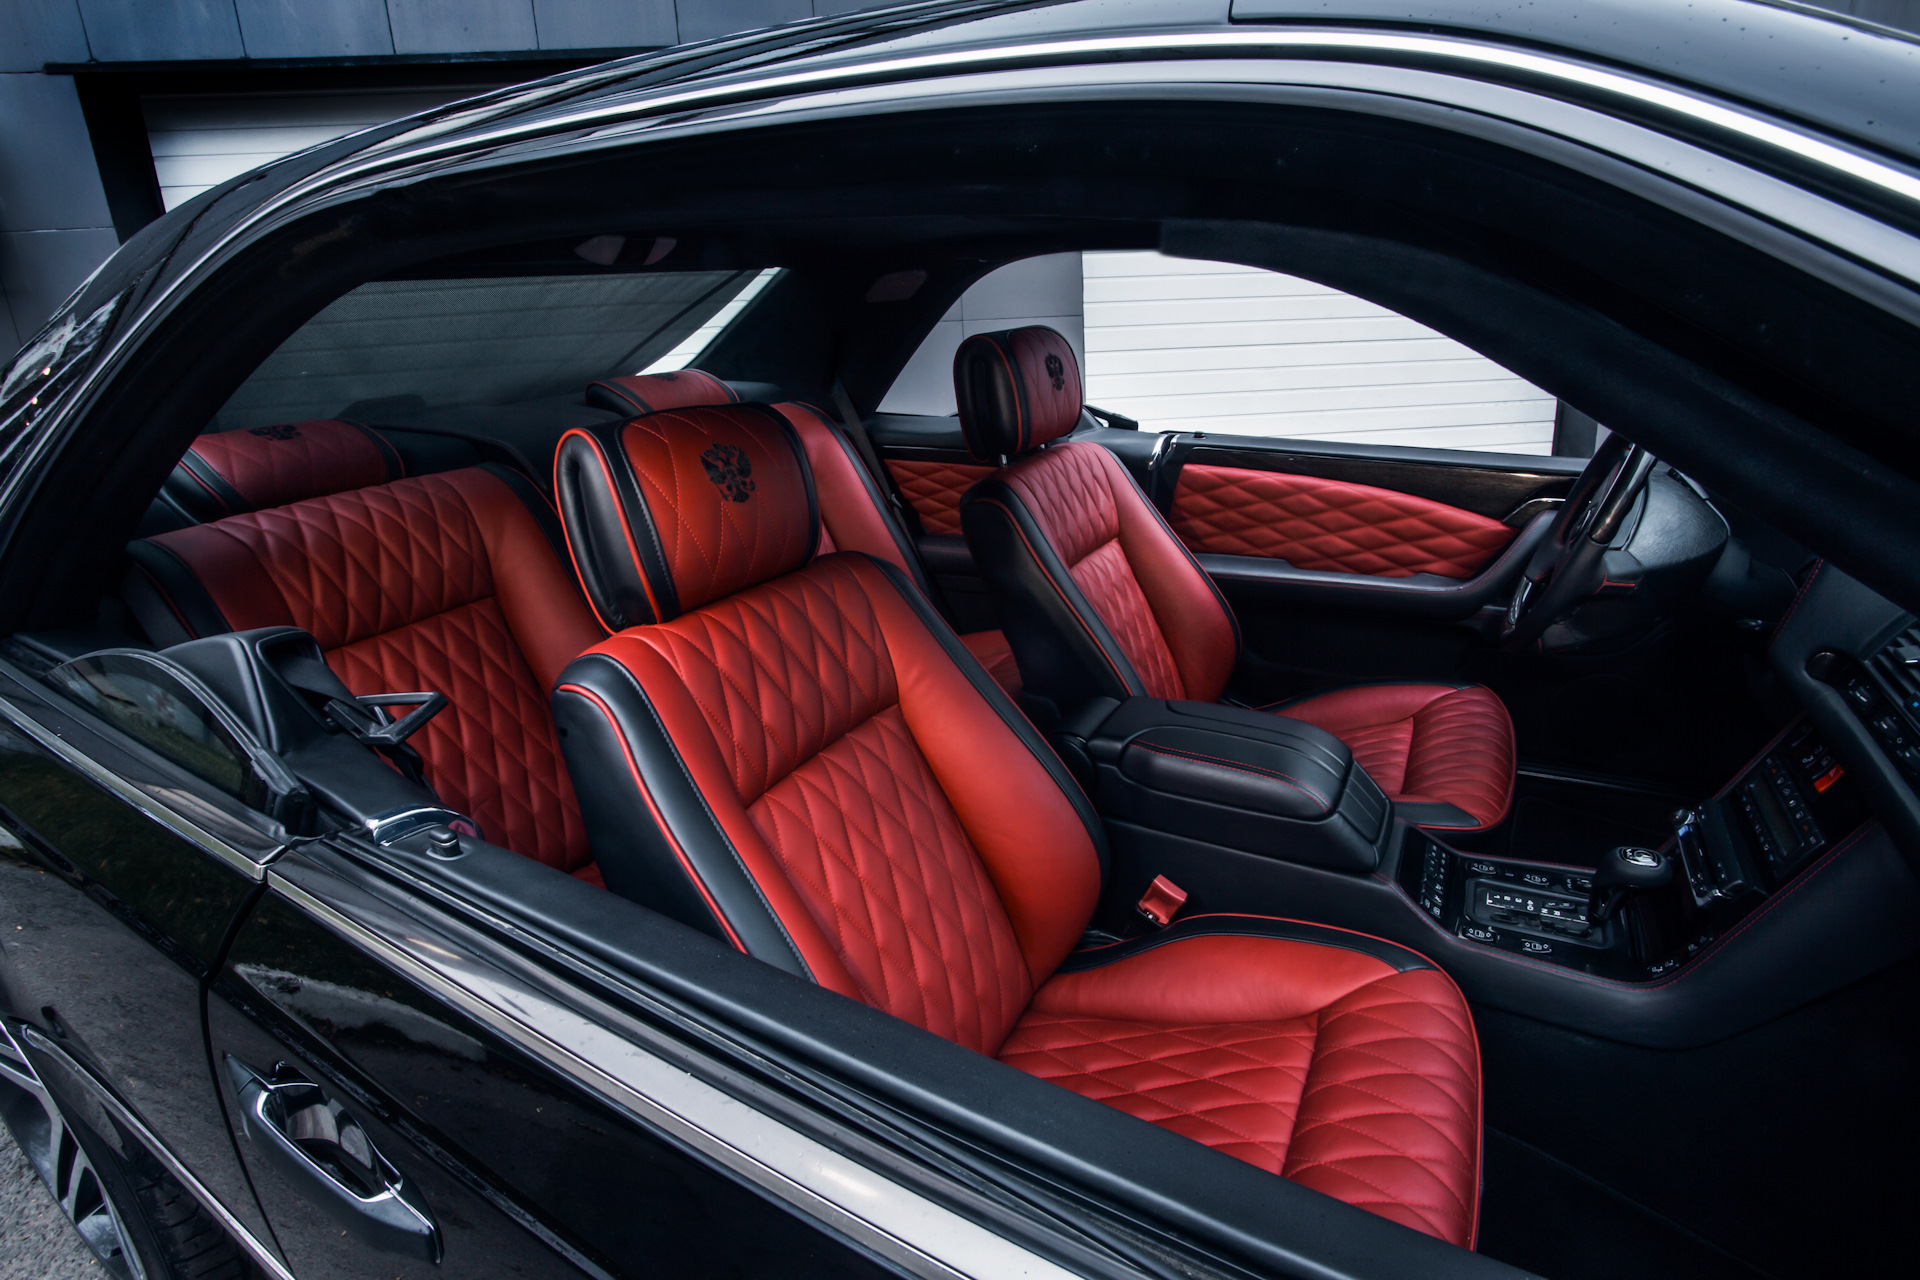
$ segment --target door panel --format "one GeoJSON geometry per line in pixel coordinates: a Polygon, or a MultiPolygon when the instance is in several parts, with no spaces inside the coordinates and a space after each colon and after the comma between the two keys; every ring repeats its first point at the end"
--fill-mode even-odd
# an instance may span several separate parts
{"type": "MultiPolygon", "coordinates": [[[[21,720],[0,723],[0,968],[7,1011],[41,1033],[80,1066],[90,1087],[108,1091],[267,1249],[272,1240],[233,1150],[212,1082],[201,1025],[201,987],[235,918],[258,885],[253,877],[83,773],[74,760],[43,745],[51,739],[113,776],[133,795],[162,794],[214,821],[218,813],[185,776],[173,777],[158,760],[42,697],[35,687],[0,672],[0,691],[21,720]]],[[[243,840],[241,824],[230,822],[225,834],[243,840]]]]}
{"type": "MultiPolygon", "coordinates": [[[[300,1277],[654,1276],[877,1276],[886,1273],[866,1259],[609,1106],[316,916],[313,904],[343,882],[329,870],[337,855],[316,851],[290,856],[274,873],[273,888],[241,929],[209,1001],[209,1031],[216,1059],[307,1081],[352,1115],[379,1152],[410,1185],[441,1234],[442,1260],[437,1266],[402,1245],[383,1249],[344,1228],[342,1215],[307,1178],[265,1148],[271,1137],[234,1129],[265,1206],[300,1277]]],[[[221,1084],[237,1116],[245,1073],[224,1069],[221,1084]]],[[[596,892],[569,881],[559,891],[596,892]]]]}

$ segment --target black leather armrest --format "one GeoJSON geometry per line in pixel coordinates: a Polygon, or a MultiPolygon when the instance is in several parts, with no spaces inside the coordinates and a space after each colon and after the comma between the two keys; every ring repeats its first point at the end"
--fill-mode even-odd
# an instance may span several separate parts
{"type": "Polygon", "coordinates": [[[1314,726],[1256,711],[1200,703],[1133,698],[1121,703],[1085,738],[1084,751],[1094,777],[1094,800],[1103,815],[1273,858],[1361,873],[1377,867],[1390,824],[1391,803],[1338,739],[1314,726]]]}

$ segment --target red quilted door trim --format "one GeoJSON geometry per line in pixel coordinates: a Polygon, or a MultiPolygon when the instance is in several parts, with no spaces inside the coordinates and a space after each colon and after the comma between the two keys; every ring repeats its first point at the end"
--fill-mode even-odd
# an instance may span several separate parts
{"type": "Polygon", "coordinates": [[[902,494],[915,511],[928,534],[959,535],[962,531],[959,511],[961,498],[970,487],[995,469],[989,465],[906,458],[887,458],[886,464],[902,494]]]}
{"type": "Polygon", "coordinates": [[[1510,542],[1517,531],[1496,520],[1428,499],[1365,485],[1311,476],[1190,463],[1181,469],[1169,519],[1175,531],[1192,551],[1281,559],[1297,568],[1387,577],[1427,574],[1457,579],[1473,576],[1510,542]]]}

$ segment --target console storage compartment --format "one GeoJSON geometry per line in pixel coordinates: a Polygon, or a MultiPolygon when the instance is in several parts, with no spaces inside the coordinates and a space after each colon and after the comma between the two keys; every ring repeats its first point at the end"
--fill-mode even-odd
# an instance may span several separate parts
{"type": "Polygon", "coordinates": [[[1093,780],[1093,800],[1104,817],[1279,860],[1358,873],[1377,868],[1391,832],[1391,803],[1338,739],[1317,727],[1260,712],[1204,703],[1141,698],[1113,704],[1111,712],[1091,725],[1098,708],[1079,719],[1080,735],[1069,729],[1068,752],[1080,755],[1093,780]]]}

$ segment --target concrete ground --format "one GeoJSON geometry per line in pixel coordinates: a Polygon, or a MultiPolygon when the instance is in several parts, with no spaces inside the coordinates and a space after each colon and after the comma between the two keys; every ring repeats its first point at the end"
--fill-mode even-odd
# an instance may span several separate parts
{"type": "Polygon", "coordinates": [[[101,1280],[109,1274],[100,1267],[14,1142],[4,1125],[0,1125],[0,1280],[101,1280]]]}

